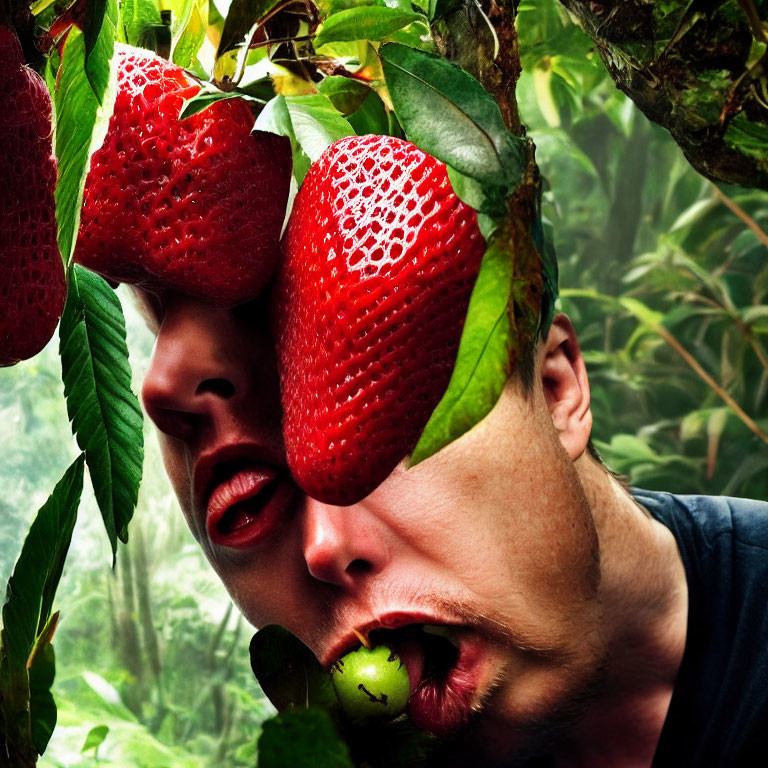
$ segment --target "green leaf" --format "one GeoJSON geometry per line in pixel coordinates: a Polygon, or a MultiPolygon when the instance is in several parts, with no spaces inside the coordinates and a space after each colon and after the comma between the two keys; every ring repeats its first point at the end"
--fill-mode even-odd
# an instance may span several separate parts
{"type": "Polygon", "coordinates": [[[264,723],[263,730],[258,742],[259,768],[319,768],[354,768],[347,745],[338,734],[328,713],[321,709],[294,709],[287,711],[264,723]]]}
{"type": "Polygon", "coordinates": [[[116,0],[106,0],[102,27],[95,39],[91,21],[86,27],[88,38],[74,26],[67,36],[54,102],[56,115],[55,150],[57,156],[59,177],[55,192],[59,247],[62,258],[67,265],[74,250],[77,230],[79,226],[83,189],[91,155],[100,147],[107,130],[117,84],[110,66],[113,52],[117,15],[116,0]]]}
{"type": "Polygon", "coordinates": [[[78,444],[85,453],[94,489],[114,555],[118,538],[127,542],[127,528],[137,501],[143,458],[142,414],[137,398],[131,389],[131,376],[122,309],[114,292],[102,278],[77,265],[71,275],[68,298],[60,325],[60,352],[67,409],[78,444]]]}
{"type": "Polygon", "coordinates": [[[428,0],[428,16],[431,21],[436,21],[458,10],[463,5],[462,0],[428,0]]]}
{"type": "Polygon", "coordinates": [[[318,86],[320,93],[328,98],[337,110],[344,115],[349,115],[359,109],[363,102],[372,91],[367,85],[353,78],[340,76],[330,76],[323,79],[318,86]]]}
{"type": "MultiPolygon", "coordinates": [[[[266,100],[251,95],[239,90],[228,92],[222,91],[209,84],[204,84],[203,88],[194,96],[184,102],[179,117],[180,121],[201,112],[210,106],[219,101],[238,98],[261,105],[265,104],[266,100]]],[[[256,90],[256,85],[254,82],[254,90],[256,90]]]]}
{"type": "Polygon", "coordinates": [[[291,143],[293,168],[293,173],[296,183],[300,186],[310,166],[310,161],[298,141],[293,128],[289,111],[284,96],[278,95],[268,102],[257,118],[254,129],[269,132],[288,137],[291,143]]]}
{"type": "Polygon", "coordinates": [[[208,24],[209,5],[208,0],[184,0],[181,10],[173,24],[171,38],[171,62],[186,68],[192,68],[197,59],[198,53],[204,41],[208,24]]]}
{"type": "Polygon", "coordinates": [[[226,19],[218,49],[217,58],[238,46],[244,39],[254,25],[262,19],[278,4],[279,0],[233,0],[226,15],[226,19]]]}
{"type": "Polygon", "coordinates": [[[142,43],[147,41],[148,31],[154,27],[163,26],[162,18],[156,4],[151,0],[123,0],[120,4],[120,21],[125,33],[125,41],[129,44],[135,46],[142,46],[142,43]]]}
{"type": "Polygon", "coordinates": [[[259,630],[253,637],[250,644],[251,667],[264,693],[280,712],[291,706],[297,707],[318,706],[328,709],[336,709],[337,701],[329,676],[310,649],[289,631],[278,625],[268,625],[259,630]]]}
{"type": "Polygon", "coordinates": [[[406,10],[382,6],[360,6],[338,12],[326,18],[314,40],[314,45],[316,50],[328,43],[362,40],[379,41],[400,29],[424,18],[421,14],[406,10]]]}
{"type": "Polygon", "coordinates": [[[318,159],[329,145],[342,138],[354,135],[354,131],[349,123],[335,108],[329,99],[321,94],[302,96],[286,96],[285,99],[291,122],[297,141],[312,162],[318,159]]]}
{"type": "Polygon", "coordinates": [[[513,339],[513,330],[508,313],[512,292],[513,265],[510,254],[496,242],[490,244],[484,256],[470,302],[453,373],[446,392],[432,414],[410,459],[409,466],[416,465],[468,431],[490,412],[500,396],[511,370],[510,358],[513,339]]]}
{"type": "Polygon", "coordinates": [[[294,156],[294,174],[300,184],[311,162],[316,161],[329,145],[342,138],[356,134],[351,125],[334,107],[330,100],[321,94],[302,96],[287,96],[279,95],[269,102],[259,116],[254,126],[256,130],[263,130],[287,136],[291,139],[294,156]]]}
{"type": "MultiPolygon", "coordinates": [[[[7,600],[2,610],[2,620],[0,668],[0,720],[3,724],[7,740],[18,748],[27,743],[32,736],[30,716],[30,680],[27,665],[37,639],[47,624],[70,543],[83,486],[84,462],[81,455],[68,469],[38,513],[30,528],[7,588],[7,600]]],[[[40,665],[35,671],[36,695],[40,720],[35,744],[42,744],[44,723],[50,723],[50,709],[45,706],[38,684],[45,680],[50,670],[46,666],[46,656],[42,654],[40,665]]]]}
{"type": "Polygon", "coordinates": [[[29,670],[30,702],[30,716],[32,740],[39,755],[44,753],[57,722],[57,708],[51,690],[55,675],[55,658],[54,649],[51,643],[46,641],[42,648],[35,655],[29,670]]]}
{"type": "Polygon", "coordinates": [[[348,121],[357,135],[364,135],[368,134],[383,135],[389,133],[390,129],[389,117],[383,102],[376,92],[370,90],[368,95],[361,105],[359,109],[348,117],[348,121]]]}
{"type": "Polygon", "coordinates": [[[84,753],[90,749],[97,750],[105,740],[109,732],[109,726],[101,724],[103,725],[94,726],[88,733],[80,753],[84,753]]]}
{"type": "Polygon", "coordinates": [[[502,185],[508,188],[516,186],[522,178],[527,150],[525,141],[515,137],[507,130],[497,103],[474,78],[449,62],[435,55],[394,43],[388,43],[380,49],[383,71],[395,111],[408,139],[430,154],[464,174],[484,183],[502,185]]]}

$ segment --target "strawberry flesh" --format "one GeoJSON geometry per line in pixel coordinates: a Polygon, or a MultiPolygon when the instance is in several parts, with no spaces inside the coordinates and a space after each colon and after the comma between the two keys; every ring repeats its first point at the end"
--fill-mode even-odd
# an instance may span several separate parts
{"type": "Polygon", "coordinates": [[[65,275],[57,244],[54,192],[56,181],[56,162],[52,152],[51,100],[45,83],[37,73],[24,65],[21,46],[14,31],[0,24],[0,186],[0,335],[0,366],[8,366],[31,357],[41,350],[52,336],[62,312],[66,296],[65,275]]]}
{"type": "Polygon", "coordinates": [[[183,103],[201,89],[182,69],[149,52],[117,44],[118,92],[104,145],[94,154],[85,188],[81,227],[75,258],[80,263],[113,280],[137,284],[147,288],[169,288],[223,306],[235,306],[257,297],[277,267],[279,240],[290,183],[290,144],[284,137],[260,132],[251,134],[253,115],[243,99],[222,100],[184,121],[178,119],[183,103]]]}
{"type": "Polygon", "coordinates": [[[469,300],[485,246],[474,211],[454,195],[444,165],[406,141],[387,136],[369,136],[345,138],[331,146],[310,169],[296,200],[283,245],[283,256],[273,299],[273,324],[276,341],[283,407],[283,429],[289,465],[298,484],[312,497],[331,504],[352,505],[373,491],[412,449],[449,382],[469,300]]]}

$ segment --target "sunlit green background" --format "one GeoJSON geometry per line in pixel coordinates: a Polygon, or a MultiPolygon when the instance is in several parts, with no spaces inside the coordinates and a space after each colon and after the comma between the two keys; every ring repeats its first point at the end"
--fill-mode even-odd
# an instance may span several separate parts
{"type": "MultiPolygon", "coordinates": [[[[572,316],[582,343],[591,378],[596,441],[611,467],[627,475],[633,484],[678,492],[729,494],[768,499],[768,249],[768,194],[734,188],[720,188],[739,210],[728,209],[712,184],[693,172],[666,132],[650,124],[612,85],[586,39],[550,0],[521,5],[520,26],[525,71],[517,94],[547,181],[545,215],[552,227],[561,264],[562,307],[572,316]]],[[[57,602],[62,621],[55,636],[59,722],[41,766],[253,766],[260,721],[272,711],[250,675],[247,646],[253,630],[238,617],[187,530],[162,471],[156,440],[148,426],[145,477],[129,545],[120,549],[116,569],[111,571],[109,546],[92,496],[83,504],[57,602]],[[90,729],[104,725],[110,728],[100,746],[81,752],[90,729]]],[[[36,359],[0,371],[0,580],[5,583],[33,515],[77,452],[67,423],[55,339],[36,359]]],[[[149,359],[153,340],[122,290],[136,390],[149,359]]]]}

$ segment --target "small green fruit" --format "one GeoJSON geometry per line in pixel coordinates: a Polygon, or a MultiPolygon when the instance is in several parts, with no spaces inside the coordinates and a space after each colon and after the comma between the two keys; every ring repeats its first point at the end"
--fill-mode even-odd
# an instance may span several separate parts
{"type": "Polygon", "coordinates": [[[347,654],[335,662],[331,670],[332,683],[342,710],[349,719],[356,723],[371,718],[384,718],[391,719],[398,716],[405,710],[410,692],[410,684],[408,674],[398,655],[384,644],[370,649],[362,647],[347,654]]]}

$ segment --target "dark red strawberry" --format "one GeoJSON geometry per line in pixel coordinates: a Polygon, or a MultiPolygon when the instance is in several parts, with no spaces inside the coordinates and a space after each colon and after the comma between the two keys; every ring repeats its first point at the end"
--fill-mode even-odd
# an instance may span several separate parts
{"type": "Polygon", "coordinates": [[[331,146],[311,168],[298,195],[283,245],[283,256],[274,298],[273,313],[284,414],[283,428],[290,468],[301,487],[311,496],[329,503],[351,505],[371,492],[411,450],[449,383],[469,299],[485,246],[473,210],[460,201],[452,191],[444,165],[408,142],[383,135],[345,138],[331,146]]]}
{"type": "Polygon", "coordinates": [[[290,183],[290,147],[287,139],[269,133],[252,134],[253,116],[242,99],[223,100],[186,120],[177,119],[184,101],[201,89],[182,69],[148,52],[118,44],[116,51],[118,71],[118,93],[105,141],[93,156],[85,190],[81,227],[75,257],[78,262],[111,279],[153,288],[167,287],[224,306],[238,305],[258,295],[275,269],[279,253],[279,240],[290,183]]]}
{"type": "Polygon", "coordinates": [[[24,65],[21,47],[14,31],[0,25],[0,366],[6,366],[31,357],[41,350],[52,336],[62,312],[66,295],[65,273],[56,242],[57,231],[55,215],[54,192],[56,180],[56,163],[52,153],[51,100],[45,83],[38,74],[24,65]]]}

